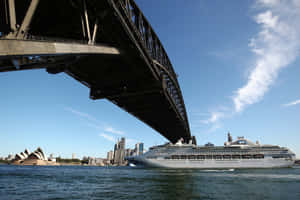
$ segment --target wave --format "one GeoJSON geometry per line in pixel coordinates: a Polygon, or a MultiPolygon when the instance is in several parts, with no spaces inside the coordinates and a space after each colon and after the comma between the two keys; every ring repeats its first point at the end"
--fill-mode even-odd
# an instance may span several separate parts
{"type": "Polygon", "coordinates": [[[216,169],[212,169],[210,170],[201,170],[199,171],[206,172],[232,172],[236,169],[224,169],[220,170],[222,169],[218,170],[216,169]]]}
{"type": "Polygon", "coordinates": [[[240,174],[242,173],[234,174],[227,174],[223,173],[225,174],[211,174],[211,176],[226,177],[244,178],[253,178],[258,179],[256,178],[261,178],[266,179],[264,178],[271,179],[289,179],[300,180],[300,175],[298,174],[259,174],[255,173],[251,174],[246,173],[240,174]]]}

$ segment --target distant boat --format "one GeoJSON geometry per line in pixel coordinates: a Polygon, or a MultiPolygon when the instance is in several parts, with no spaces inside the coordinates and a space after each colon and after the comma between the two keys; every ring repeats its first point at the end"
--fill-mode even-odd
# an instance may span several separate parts
{"type": "Polygon", "coordinates": [[[215,146],[211,144],[203,146],[199,146],[192,144],[184,144],[180,141],[175,144],[166,143],[168,144],[151,147],[149,151],[142,155],[127,158],[130,164],[152,167],[177,168],[188,168],[211,169],[227,169],[250,168],[269,168],[290,167],[294,164],[295,158],[295,154],[287,148],[274,145],[261,145],[258,142],[254,143],[243,137],[238,137],[237,140],[233,141],[229,133],[228,136],[228,141],[222,146],[215,146]]]}
{"type": "Polygon", "coordinates": [[[132,163],[129,163],[129,166],[132,167],[136,167],[136,165],[132,163]]]}

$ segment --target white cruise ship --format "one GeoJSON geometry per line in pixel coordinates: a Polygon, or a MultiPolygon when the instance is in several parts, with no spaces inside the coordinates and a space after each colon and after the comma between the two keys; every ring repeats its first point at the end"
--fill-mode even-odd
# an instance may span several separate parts
{"type": "Polygon", "coordinates": [[[150,148],[149,151],[142,155],[138,156],[128,157],[129,163],[136,165],[141,165],[149,167],[178,168],[190,168],[213,169],[226,169],[249,168],[270,168],[289,167],[294,164],[295,154],[287,148],[274,145],[261,145],[258,141],[254,143],[242,137],[238,137],[234,142],[228,132],[228,141],[222,146],[214,146],[210,143],[204,146],[198,146],[194,144],[184,144],[180,141],[175,144],[168,143],[164,145],[155,146],[150,148]]]}

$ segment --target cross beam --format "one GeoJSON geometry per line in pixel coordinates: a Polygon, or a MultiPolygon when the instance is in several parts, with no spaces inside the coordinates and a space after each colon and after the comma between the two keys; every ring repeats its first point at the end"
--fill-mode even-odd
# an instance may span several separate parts
{"type": "Polygon", "coordinates": [[[50,55],[69,54],[67,55],[74,54],[104,54],[119,55],[120,51],[117,48],[99,44],[95,45],[80,44],[72,43],[50,42],[37,41],[9,40],[0,40],[0,57],[7,56],[13,56],[40,55],[50,55]]]}

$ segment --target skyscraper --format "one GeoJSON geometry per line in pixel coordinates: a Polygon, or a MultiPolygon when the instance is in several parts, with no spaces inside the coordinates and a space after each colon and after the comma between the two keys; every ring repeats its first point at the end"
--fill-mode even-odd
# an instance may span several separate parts
{"type": "Polygon", "coordinates": [[[122,136],[121,141],[117,141],[116,145],[115,143],[114,154],[114,158],[113,163],[117,165],[123,165],[125,162],[124,158],[125,156],[125,138],[123,137],[122,136]]]}
{"type": "Polygon", "coordinates": [[[129,148],[125,150],[125,157],[127,157],[132,156],[134,151],[131,149],[129,148]]]}
{"type": "Polygon", "coordinates": [[[136,155],[140,155],[143,154],[144,147],[143,149],[144,144],[142,143],[138,143],[135,145],[135,149],[136,155]]]}
{"type": "Polygon", "coordinates": [[[112,162],[114,159],[114,152],[113,151],[109,151],[107,154],[107,159],[109,163],[113,163],[112,162]]]}

